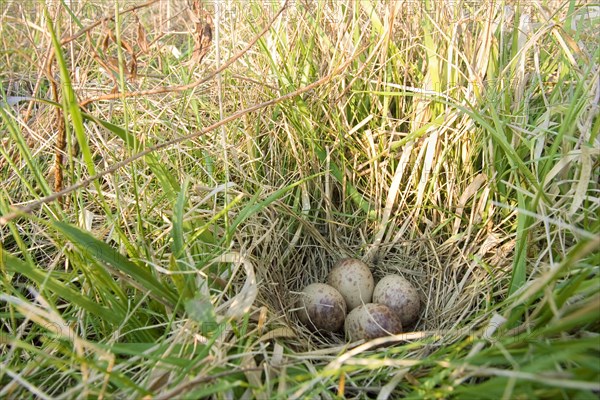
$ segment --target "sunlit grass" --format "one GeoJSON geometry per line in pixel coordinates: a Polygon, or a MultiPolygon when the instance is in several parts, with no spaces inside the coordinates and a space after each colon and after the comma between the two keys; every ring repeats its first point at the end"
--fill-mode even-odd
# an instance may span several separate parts
{"type": "Polygon", "coordinates": [[[18,207],[49,196],[56,188],[55,160],[58,125],[56,110],[60,107],[67,133],[62,165],[63,189],[100,173],[100,177],[1,226],[0,397],[80,398],[239,398],[519,398],[594,397],[599,392],[600,264],[598,96],[600,46],[596,36],[597,8],[574,1],[514,5],[501,3],[375,2],[291,3],[261,38],[218,76],[194,86],[246,47],[279,11],[279,3],[231,2],[218,11],[208,4],[205,15],[182,2],[157,2],[134,11],[89,1],[72,6],[7,3],[1,23],[0,215],[6,217],[18,207]],[[348,345],[341,334],[312,334],[299,324],[293,312],[296,293],[307,283],[324,279],[331,265],[341,256],[357,256],[370,263],[377,278],[392,271],[402,273],[417,286],[425,307],[413,333],[348,345]],[[304,88],[322,78],[322,83],[299,95],[249,113],[200,135],[201,130],[236,112],[304,88]],[[199,64],[198,29],[208,25],[212,15],[212,46],[199,64]],[[69,43],[63,41],[104,17],[110,17],[69,43]],[[77,102],[118,92],[114,98],[88,102],[81,109],[77,102]],[[114,72],[103,70],[110,60],[117,60],[114,72]],[[152,91],[140,96],[125,95],[137,91],[152,91]]]}

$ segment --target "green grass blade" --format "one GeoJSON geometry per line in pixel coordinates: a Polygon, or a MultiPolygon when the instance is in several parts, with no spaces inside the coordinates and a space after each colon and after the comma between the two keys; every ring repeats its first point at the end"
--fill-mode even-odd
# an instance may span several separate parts
{"type": "Polygon", "coordinates": [[[155,278],[148,267],[139,265],[132,262],[124,256],[107,244],[95,238],[88,233],[78,228],[66,223],[59,221],[55,221],[51,225],[68,239],[81,251],[87,256],[106,264],[116,269],[121,272],[129,275],[154,297],[173,306],[177,303],[177,297],[173,291],[155,278]]]}
{"type": "MultiPolygon", "coordinates": [[[[87,168],[90,175],[92,176],[96,174],[96,170],[91,151],[88,142],[83,124],[83,119],[76,95],[73,88],[70,76],[69,68],[64,57],[63,50],[54,28],[53,22],[47,9],[45,11],[46,27],[51,37],[55,56],[58,64],[61,80],[61,86],[63,98],[65,119],[65,125],[68,135],[69,129],[71,123],[87,168]],[[70,121],[67,116],[71,117],[70,121]]],[[[101,187],[97,186],[99,193],[101,187]]]]}
{"type": "Polygon", "coordinates": [[[98,304],[86,297],[65,286],[64,283],[58,281],[52,277],[50,273],[46,272],[19,259],[0,247],[0,264],[3,270],[12,273],[18,273],[23,275],[41,287],[39,288],[44,288],[68,301],[72,305],[79,307],[96,316],[115,325],[122,323],[122,316],[112,310],[98,304]]]}

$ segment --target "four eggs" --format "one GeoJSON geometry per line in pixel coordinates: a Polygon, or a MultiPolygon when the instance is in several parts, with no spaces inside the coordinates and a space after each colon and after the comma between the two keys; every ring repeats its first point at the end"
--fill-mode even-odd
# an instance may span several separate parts
{"type": "Polygon", "coordinates": [[[348,340],[353,341],[363,339],[367,340],[384,336],[401,333],[403,328],[413,324],[418,318],[421,307],[417,290],[404,278],[399,275],[388,275],[381,279],[376,286],[369,266],[358,259],[344,258],[336,263],[327,278],[327,283],[314,283],[305,287],[298,302],[298,316],[301,322],[312,330],[339,331],[343,326],[348,340]]]}

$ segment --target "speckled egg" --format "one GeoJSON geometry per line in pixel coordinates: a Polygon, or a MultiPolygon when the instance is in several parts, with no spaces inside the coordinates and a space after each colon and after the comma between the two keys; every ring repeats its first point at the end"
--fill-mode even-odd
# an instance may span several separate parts
{"type": "Polygon", "coordinates": [[[346,318],[345,327],[346,338],[350,341],[355,341],[363,339],[368,340],[394,334],[398,334],[402,332],[402,324],[396,313],[386,306],[381,304],[370,303],[359,306],[350,312],[346,318]]]}
{"type": "Polygon", "coordinates": [[[352,310],[360,305],[371,302],[374,288],[374,280],[371,272],[367,264],[359,260],[350,258],[345,258],[338,261],[334,266],[327,279],[327,283],[339,291],[344,298],[346,302],[348,310],[352,310]]]}
{"type": "Polygon", "coordinates": [[[417,321],[421,308],[419,295],[415,287],[407,280],[401,276],[397,275],[387,275],[378,282],[374,290],[373,297],[373,302],[385,305],[394,311],[399,317],[404,327],[411,325],[417,321]]]}
{"type": "Polygon", "coordinates": [[[301,294],[297,304],[298,309],[297,314],[302,323],[312,330],[323,330],[333,332],[340,330],[344,324],[347,311],[345,300],[339,292],[334,288],[326,284],[320,283],[314,283],[305,287],[301,294]]]}

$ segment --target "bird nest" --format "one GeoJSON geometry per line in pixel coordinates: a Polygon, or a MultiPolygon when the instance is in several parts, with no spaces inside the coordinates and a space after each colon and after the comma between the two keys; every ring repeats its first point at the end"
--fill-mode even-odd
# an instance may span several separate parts
{"type": "Polygon", "coordinates": [[[256,216],[257,220],[238,231],[238,243],[243,244],[242,255],[253,264],[256,274],[257,295],[250,308],[259,322],[261,329],[276,330],[286,345],[298,351],[309,351],[348,345],[343,331],[334,333],[314,332],[300,323],[295,312],[299,294],[306,285],[316,282],[324,282],[334,263],[342,257],[360,258],[370,266],[376,282],[387,274],[399,274],[411,282],[418,291],[422,306],[419,320],[406,331],[406,338],[435,335],[439,340],[448,340],[459,330],[463,332],[477,323],[477,316],[483,315],[487,304],[501,296],[510,276],[506,273],[513,247],[513,241],[502,241],[501,236],[489,231],[484,231],[447,238],[439,238],[426,234],[414,239],[399,239],[376,246],[368,241],[374,235],[367,220],[363,222],[364,228],[332,223],[315,224],[295,215],[271,211],[256,216]]]}

